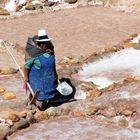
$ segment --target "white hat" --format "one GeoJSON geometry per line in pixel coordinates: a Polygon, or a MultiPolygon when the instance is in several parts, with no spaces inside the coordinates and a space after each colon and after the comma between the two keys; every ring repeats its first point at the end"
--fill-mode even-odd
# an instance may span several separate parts
{"type": "Polygon", "coordinates": [[[47,33],[45,29],[41,29],[39,30],[38,31],[38,39],[35,40],[38,42],[44,42],[52,40],[51,39],[50,37],[49,39],[47,33]]]}

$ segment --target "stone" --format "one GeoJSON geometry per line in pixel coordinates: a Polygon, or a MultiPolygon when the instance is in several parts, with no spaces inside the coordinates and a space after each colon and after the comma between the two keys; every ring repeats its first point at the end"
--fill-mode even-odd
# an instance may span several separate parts
{"type": "Polygon", "coordinates": [[[116,46],[109,46],[101,49],[101,54],[112,52],[116,52],[117,50],[116,46]]]}
{"type": "Polygon", "coordinates": [[[90,106],[86,107],[86,114],[89,116],[94,115],[98,110],[98,108],[93,105],[88,105],[90,106]]]}
{"type": "Polygon", "coordinates": [[[72,4],[77,2],[79,0],[63,0],[67,3],[72,4]]]}
{"type": "Polygon", "coordinates": [[[137,129],[140,129],[140,120],[137,121],[132,124],[132,128],[133,127],[137,129]]]}
{"type": "Polygon", "coordinates": [[[128,116],[132,116],[133,112],[134,111],[128,110],[124,110],[120,113],[123,115],[128,116]]]}
{"type": "Polygon", "coordinates": [[[70,104],[68,103],[64,103],[66,104],[62,104],[60,107],[62,112],[62,115],[69,115],[69,114],[72,110],[73,106],[72,108],[71,103],[70,104]]]}
{"type": "Polygon", "coordinates": [[[6,75],[11,74],[17,73],[17,69],[13,68],[10,68],[6,69],[1,69],[0,74],[6,75]]]}
{"type": "Polygon", "coordinates": [[[44,6],[46,6],[50,7],[54,5],[55,3],[56,2],[46,1],[44,4],[44,6]]]}
{"type": "Polygon", "coordinates": [[[91,99],[101,96],[102,92],[96,89],[95,89],[88,91],[86,95],[87,99],[91,99]]]}
{"type": "Polygon", "coordinates": [[[5,90],[4,88],[0,88],[0,94],[2,94],[6,91],[5,90]]]}
{"type": "Polygon", "coordinates": [[[95,85],[91,82],[83,82],[79,85],[81,89],[88,91],[93,90],[94,87],[96,89],[95,85]]]}
{"type": "Polygon", "coordinates": [[[123,116],[124,117],[120,117],[118,121],[118,125],[122,127],[128,127],[129,124],[126,118],[123,116]]]}
{"type": "Polygon", "coordinates": [[[48,109],[44,111],[49,115],[47,116],[60,116],[61,114],[61,109],[57,107],[51,107],[48,109]]]}
{"type": "Polygon", "coordinates": [[[115,49],[111,46],[108,46],[104,48],[104,49],[106,53],[111,52],[115,51],[113,50],[115,49]]]}
{"type": "Polygon", "coordinates": [[[47,115],[46,111],[37,111],[34,116],[36,121],[38,122],[48,119],[48,113],[47,115]]]}
{"type": "Polygon", "coordinates": [[[63,108],[71,110],[78,108],[76,107],[81,107],[81,102],[77,100],[77,101],[70,102],[63,104],[63,108]]]}
{"type": "Polygon", "coordinates": [[[23,5],[19,5],[19,3],[16,7],[16,12],[20,11],[23,7],[23,5]]]}
{"type": "Polygon", "coordinates": [[[97,1],[89,0],[88,5],[95,6],[104,6],[105,1],[97,1]]]}
{"type": "Polygon", "coordinates": [[[129,36],[128,37],[127,39],[132,40],[133,38],[139,36],[137,35],[139,34],[135,33],[129,36]]]}
{"type": "Polygon", "coordinates": [[[36,120],[33,114],[31,113],[33,112],[28,112],[26,118],[30,124],[32,123],[36,123],[36,120]]]}
{"type": "Polygon", "coordinates": [[[80,117],[85,116],[85,112],[84,109],[80,108],[75,109],[73,111],[73,115],[77,117],[80,117]]]}
{"type": "Polygon", "coordinates": [[[44,3],[45,2],[49,0],[40,0],[41,3],[44,3]]]}
{"type": "Polygon", "coordinates": [[[26,10],[35,10],[35,8],[32,2],[27,2],[26,6],[25,7],[26,10]]]}
{"type": "Polygon", "coordinates": [[[79,55],[77,57],[76,55],[73,59],[75,60],[75,62],[79,63],[86,58],[83,57],[85,56],[79,55]]]}
{"type": "Polygon", "coordinates": [[[18,115],[16,114],[10,114],[7,118],[7,119],[12,121],[13,122],[18,122],[20,119],[18,115]]]}
{"type": "Polygon", "coordinates": [[[23,129],[29,127],[30,125],[27,119],[21,118],[20,121],[19,121],[13,124],[15,125],[12,127],[13,132],[14,131],[15,131],[19,129],[23,129]]]}
{"type": "Polygon", "coordinates": [[[19,117],[22,118],[26,118],[27,114],[27,112],[26,111],[22,111],[21,113],[20,111],[19,117]]]}
{"type": "Polygon", "coordinates": [[[132,119],[134,123],[135,122],[138,120],[140,120],[140,114],[138,112],[134,111],[131,117],[131,121],[132,119]]]}
{"type": "Polygon", "coordinates": [[[43,9],[43,5],[41,4],[35,4],[34,6],[36,10],[38,10],[43,9]]]}
{"type": "Polygon", "coordinates": [[[105,48],[102,48],[101,51],[101,53],[105,53],[106,49],[105,51],[105,48]]]}
{"type": "Polygon", "coordinates": [[[7,119],[6,122],[8,125],[10,127],[14,125],[13,121],[9,119],[7,119]]]}
{"type": "Polygon", "coordinates": [[[77,63],[77,59],[75,59],[71,57],[63,57],[60,61],[59,63],[60,65],[69,66],[69,65],[77,63]]]}
{"type": "Polygon", "coordinates": [[[129,41],[134,40],[132,39],[138,36],[138,34],[137,34],[131,34],[133,35],[129,35],[126,40],[125,39],[122,43],[123,46],[123,44],[132,43],[129,41]]]}
{"type": "Polygon", "coordinates": [[[3,95],[3,99],[7,100],[11,100],[16,98],[16,95],[13,93],[8,92],[3,95]]]}
{"type": "Polygon", "coordinates": [[[128,42],[122,45],[122,47],[123,49],[133,47],[135,46],[135,43],[128,42]]]}
{"type": "Polygon", "coordinates": [[[132,98],[132,99],[129,100],[127,99],[115,100],[117,101],[114,100],[111,105],[112,106],[114,107],[116,112],[119,113],[123,112],[125,110],[129,110],[134,112],[137,111],[138,106],[139,108],[139,104],[137,100],[137,99],[132,98]]]}
{"type": "Polygon", "coordinates": [[[35,9],[38,10],[43,9],[43,5],[41,1],[35,0],[33,0],[32,3],[35,9]]]}
{"type": "Polygon", "coordinates": [[[115,84],[112,84],[107,87],[107,91],[111,91],[114,90],[115,86],[115,84]]]}
{"type": "Polygon", "coordinates": [[[124,80],[124,84],[125,82],[128,83],[136,81],[135,80],[135,78],[133,77],[128,77],[124,80]]]}
{"type": "Polygon", "coordinates": [[[61,110],[61,114],[64,115],[70,115],[68,114],[72,113],[72,111],[76,109],[81,107],[81,103],[78,101],[72,101],[74,102],[70,102],[63,104],[60,106],[61,110]]]}
{"type": "Polygon", "coordinates": [[[5,16],[10,15],[10,14],[7,10],[2,8],[1,6],[0,9],[0,15],[4,15],[5,16]]]}
{"type": "Polygon", "coordinates": [[[9,132],[10,132],[10,128],[8,126],[4,125],[0,125],[0,140],[4,140],[9,132]]]}
{"type": "Polygon", "coordinates": [[[6,122],[5,119],[1,118],[0,119],[0,123],[5,123],[6,122]]]}
{"type": "Polygon", "coordinates": [[[6,0],[0,0],[0,4],[2,4],[6,2],[6,0]]]}
{"type": "Polygon", "coordinates": [[[140,81],[140,76],[137,76],[135,77],[134,78],[135,81],[140,81]]]}
{"type": "Polygon", "coordinates": [[[106,108],[102,108],[104,109],[99,110],[99,113],[108,118],[113,117],[117,116],[116,115],[116,112],[114,108],[115,107],[109,106],[106,108]]]}
{"type": "Polygon", "coordinates": [[[34,115],[37,111],[34,109],[30,111],[32,112],[31,113],[34,115]]]}
{"type": "Polygon", "coordinates": [[[20,113],[16,111],[11,109],[4,106],[2,108],[1,106],[0,114],[0,118],[4,119],[8,119],[9,116],[11,116],[11,114],[15,114],[16,115],[20,113]]]}

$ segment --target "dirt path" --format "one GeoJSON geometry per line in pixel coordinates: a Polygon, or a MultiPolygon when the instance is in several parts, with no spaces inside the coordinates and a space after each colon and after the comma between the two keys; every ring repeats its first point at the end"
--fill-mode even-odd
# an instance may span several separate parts
{"type": "Polygon", "coordinates": [[[58,59],[64,56],[88,55],[98,50],[102,47],[109,45],[117,44],[124,39],[129,35],[133,33],[140,33],[140,19],[138,15],[133,15],[129,13],[125,13],[114,11],[111,9],[99,7],[86,7],[82,8],[72,9],[55,12],[50,12],[38,15],[31,15],[9,20],[0,20],[0,38],[14,42],[18,43],[24,46],[28,36],[36,34],[37,30],[41,28],[47,28],[50,36],[53,40],[55,46],[56,54],[57,59],[58,59]]]}

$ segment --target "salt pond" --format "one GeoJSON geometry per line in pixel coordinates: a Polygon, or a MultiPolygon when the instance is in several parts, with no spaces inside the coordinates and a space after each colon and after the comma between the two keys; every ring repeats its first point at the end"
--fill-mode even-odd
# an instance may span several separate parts
{"type": "Polygon", "coordinates": [[[121,81],[122,80],[128,76],[132,75],[133,76],[140,76],[140,50],[131,48],[128,49],[125,49],[115,53],[108,56],[103,57],[103,58],[92,63],[87,64],[82,67],[83,69],[79,71],[78,75],[79,73],[80,80],[93,82],[96,85],[98,85],[98,88],[104,88],[115,82],[121,81]]]}

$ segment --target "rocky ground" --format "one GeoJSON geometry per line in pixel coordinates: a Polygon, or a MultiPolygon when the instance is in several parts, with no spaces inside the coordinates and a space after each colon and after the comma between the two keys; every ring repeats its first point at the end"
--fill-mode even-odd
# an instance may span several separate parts
{"type": "Polygon", "coordinates": [[[107,125],[102,123],[98,120],[99,121],[93,121],[93,119],[87,118],[70,118],[65,117],[65,118],[60,117],[62,118],[57,118],[57,120],[53,120],[41,122],[39,125],[35,124],[29,128],[25,130],[23,130],[14,135],[9,138],[11,140],[21,140],[19,139],[26,140],[26,139],[33,140],[31,139],[38,140],[40,139],[45,140],[54,140],[58,139],[71,140],[69,139],[78,140],[91,140],[95,139],[102,140],[122,140],[120,139],[129,140],[139,140],[139,130],[135,130],[135,131],[130,128],[126,128],[115,126],[117,125],[110,124],[108,123],[107,125]],[[34,133],[38,133],[39,131],[40,135],[41,136],[38,136],[34,135],[34,133]]]}
{"type": "MultiPolygon", "coordinates": [[[[56,107],[52,107],[44,111],[33,110],[31,111],[25,109],[27,98],[23,85],[22,79],[10,57],[5,49],[2,42],[0,42],[0,88],[1,86],[0,93],[0,139],[4,139],[6,135],[10,135],[16,131],[23,128],[29,127],[29,128],[18,132],[7,138],[12,140],[27,139],[45,140],[48,139],[52,140],[59,139],[79,139],[83,140],[98,139],[125,139],[127,140],[140,139],[139,123],[139,92],[140,80],[139,75],[135,76],[131,75],[131,72],[123,70],[116,74],[125,76],[118,82],[110,85],[104,89],[100,89],[93,83],[80,80],[79,70],[86,64],[100,60],[103,60],[105,56],[109,56],[120,50],[132,47],[139,49],[139,43],[133,43],[129,41],[139,34],[140,34],[139,23],[140,25],[139,14],[119,12],[113,10],[109,8],[97,7],[81,7],[81,8],[65,10],[54,12],[50,11],[46,13],[29,15],[21,17],[0,20],[1,30],[0,29],[1,39],[12,43],[12,45],[7,44],[15,56],[20,66],[23,66],[24,58],[23,51],[27,37],[36,34],[39,28],[46,28],[53,39],[55,47],[58,73],[60,77],[64,77],[71,78],[72,82],[76,87],[77,91],[76,93],[83,91],[86,93],[86,99],[69,102],[56,107]],[[36,134],[40,131],[40,135],[36,134]],[[31,124],[36,122],[36,124],[31,124]]],[[[111,77],[120,79],[114,75],[113,72],[104,74],[104,76],[111,74],[111,77]]]]}

